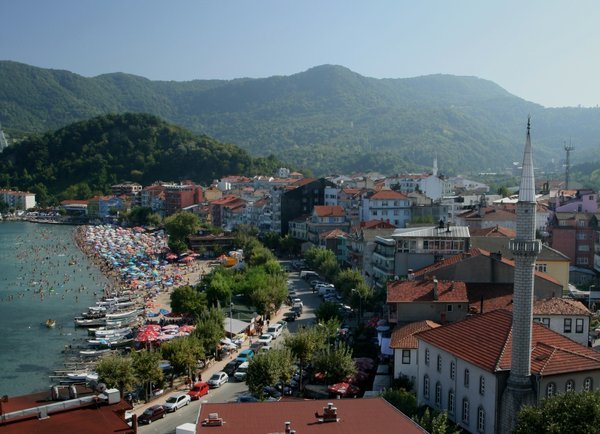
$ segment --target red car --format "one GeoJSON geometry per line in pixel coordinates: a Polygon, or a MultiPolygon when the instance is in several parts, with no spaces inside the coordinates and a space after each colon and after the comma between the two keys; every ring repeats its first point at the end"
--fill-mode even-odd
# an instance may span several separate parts
{"type": "Polygon", "coordinates": [[[197,384],[196,382],[188,393],[192,400],[197,400],[201,397],[209,393],[209,386],[207,383],[203,382],[198,382],[197,384]]]}

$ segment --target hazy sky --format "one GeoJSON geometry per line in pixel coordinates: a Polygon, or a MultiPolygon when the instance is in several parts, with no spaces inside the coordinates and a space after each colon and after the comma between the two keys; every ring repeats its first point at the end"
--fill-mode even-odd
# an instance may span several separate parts
{"type": "Polygon", "coordinates": [[[442,1],[412,0],[369,1],[333,0],[212,0],[0,0],[0,59],[17,61],[41,67],[63,69],[87,76],[119,71],[162,80],[185,80],[214,78],[263,77],[293,74],[321,64],[343,65],[365,76],[398,78],[437,73],[475,76],[491,80],[517,96],[547,106],[596,106],[600,101],[600,1],[510,0],[446,0],[442,1]]]}

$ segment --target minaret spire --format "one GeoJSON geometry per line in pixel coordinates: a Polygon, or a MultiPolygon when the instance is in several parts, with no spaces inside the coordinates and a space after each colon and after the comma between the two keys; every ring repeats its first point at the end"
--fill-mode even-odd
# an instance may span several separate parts
{"type": "Polygon", "coordinates": [[[524,152],[521,183],[516,210],[516,237],[509,242],[509,249],[513,253],[515,262],[514,277],[511,366],[508,382],[508,386],[503,395],[500,423],[502,432],[512,432],[517,415],[522,406],[533,402],[534,391],[532,386],[531,371],[532,330],[534,287],[534,269],[536,257],[541,252],[541,242],[535,238],[536,220],[536,210],[535,187],[530,129],[530,120],[528,116],[526,141],[524,152]]]}
{"type": "Polygon", "coordinates": [[[531,203],[535,202],[535,191],[534,172],[531,143],[530,132],[530,117],[528,117],[527,126],[526,142],[522,166],[522,174],[519,192],[518,200],[531,203]]]}

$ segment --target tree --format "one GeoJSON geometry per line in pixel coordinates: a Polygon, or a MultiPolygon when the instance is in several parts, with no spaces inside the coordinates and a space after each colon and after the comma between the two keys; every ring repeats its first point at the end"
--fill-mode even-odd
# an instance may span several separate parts
{"type": "Polygon", "coordinates": [[[191,314],[200,315],[202,311],[206,309],[207,303],[206,295],[195,288],[187,285],[174,289],[170,296],[171,304],[171,308],[173,312],[181,314],[191,314]]]}
{"type": "Polygon", "coordinates": [[[214,273],[209,280],[206,285],[204,293],[205,293],[208,305],[212,306],[216,306],[219,302],[226,303],[230,302],[232,297],[231,282],[224,273],[214,273]]]}
{"type": "Polygon", "coordinates": [[[111,355],[101,359],[96,366],[96,371],[98,374],[100,381],[106,384],[108,388],[115,388],[119,389],[122,396],[125,391],[132,389],[136,382],[136,376],[134,371],[131,357],[125,357],[117,355],[111,355]]]}
{"type": "Polygon", "coordinates": [[[414,416],[415,421],[431,434],[460,434],[462,431],[449,423],[446,412],[431,411],[427,408],[421,418],[414,416]]]}
{"type": "Polygon", "coordinates": [[[251,393],[262,400],[264,397],[264,387],[271,386],[281,383],[288,383],[292,377],[293,371],[293,357],[289,349],[283,349],[275,349],[265,352],[260,353],[250,362],[247,373],[246,382],[251,393]]]}
{"type": "Polygon", "coordinates": [[[190,212],[180,211],[164,219],[164,223],[166,231],[169,237],[169,247],[176,251],[181,251],[184,244],[187,249],[186,238],[190,235],[195,234],[198,230],[200,226],[200,220],[198,216],[190,212]]]}
{"type": "Polygon", "coordinates": [[[402,389],[388,389],[381,393],[381,396],[387,401],[399,410],[410,417],[416,414],[417,408],[416,394],[410,392],[405,389],[401,388],[402,389]]]}
{"type": "Polygon", "coordinates": [[[362,276],[359,271],[351,269],[347,269],[345,270],[341,270],[336,276],[334,282],[337,289],[343,294],[347,296],[351,294],[352,289],[357,288],[359,285],[364,284],[364,280],[362,276]]]}
{"type": "Polygon", "coordinates": [[[526,406],[519,413],[514,434],[537,433],[553,433],[557,434],[578,433],[584,433],[589,434],[600,433],[600,391],[578,393],[572,392],[557,395],[543,400],[539,406],[526,406]]]}
{"type": "Polygon", "coordinates": [[[198,339],[206,355],[211,354],[216,352],[216,348],[220,341],[225,336],[224,325],[224,314],[220,308],[212,307],[209,310],[204,312],[199,318],[197,322],[197,326],[192,335],[198,339]]]}
{"type": "Polygon", "coordinates": [[[161,358],[160,352],[144,350],[132,353],[132,364],[135,375],[142,384],[144,384],[145,396],[145,400],[148,401],[152,391],[152,386],[161,384],[164,376],[163,372],[159,365],[161,358]]]}
{"type": "Polygon", "coordinates": [[[500,186],[497,190],[497,194],[502,196],[504,198],[509,196],[510,194],[510,193],[507,187],[503,185],[504,186],[500,186]]]}
{"type": "MultiPolygon", "coordinates": [[[[301,329],[299,332],[293,335],[288,335],[285,337],[284,346],[290,350],[293,356],[299,361],[301,372],[307,361],[311,360],[317,349],[323,345],[323,343],[319,334],[315,329],[301,329]]],[[[302,375],[300,376],[300,389],[302,389],[302,375]]]]}
{"type": "Polygon", "coordinates": [[[316,308],[314,312],[318,323],[326,322],[333,319],[335,320],[339,320],[341,319],[338,306],[336,303],[328,301],[322,303],[316,308]]]}
{"type": "Polygon", "coordinates": [[[197,338],[190,336],[174,339],[173,339],[162,344],[160,348],[162,357],[170,362],[173,367],[174,371],[180,374],[185,374],[189,377],[191,377],[192,371],[196,366],[198,360],[203,360],[205,357],[204,349],[197,338]]]}
{"type": "Polygon", "coordinates": [[[327,382],[331,384],[343,381],[352,376],[356,373],[356,366],[352,357],[352,349],[342,343],[336,347],[332,347],[328,346],[316,353],[312,360],[315,371],[323,373],[327,382]]]}

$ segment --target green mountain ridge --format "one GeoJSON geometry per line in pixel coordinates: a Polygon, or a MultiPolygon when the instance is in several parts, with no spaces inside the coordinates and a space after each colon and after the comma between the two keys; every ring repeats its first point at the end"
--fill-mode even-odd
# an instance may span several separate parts
{"type": "Polygon", "coordinates": [[[226,175],[239,174],[251,176],[258,174],[270,173],[283,165],[274,158],[253,158],[245,151],[233,145],[220,143],[207,136],[200,136],[168,123],[153,115],[124,113],[116,115],[104,115],[71,124],[55,131],[26,139],[4,150],[0,159],[0,186],[9,186],[32,191],[39,195],[42,201],[49,195],[57,195],[67,190],[66,197],[79,196],[83,198],[92,193],[107,193],[113,184],[127,180],[147,185],[157,180],[176,181],[189,179],[199,183],[207,184],[226,175]]]}
{"type": "Polygon", "coordinates": [[[577,149],[571,158],[574,163],[595,159],[600,135],[600,108],[546,108],[514,96],[493,82],[479,78],[438,74],[419,77],[378,79],[365,77],[342,66],[321,65],[296,74],[255,79],[245,78],[230,80],[156,81],[120,72],[88,78],[65,71],[45,69],[3,60],[0,64],[0,124],[18,132],[42,132],[105,113],[135,112],[150,113],[189,129],[241,147],[255,155],[273,155],[298,167],[311,168],[315,174],[376,170],[385,173],[428,168],[437,155],[441,170],[448,173],[498,170],[520,160],[524,139],[527,114],[532,116],[532,134],[538,166],[557,168],[564,158],[563,143],[570,139],[577,149]]]}

